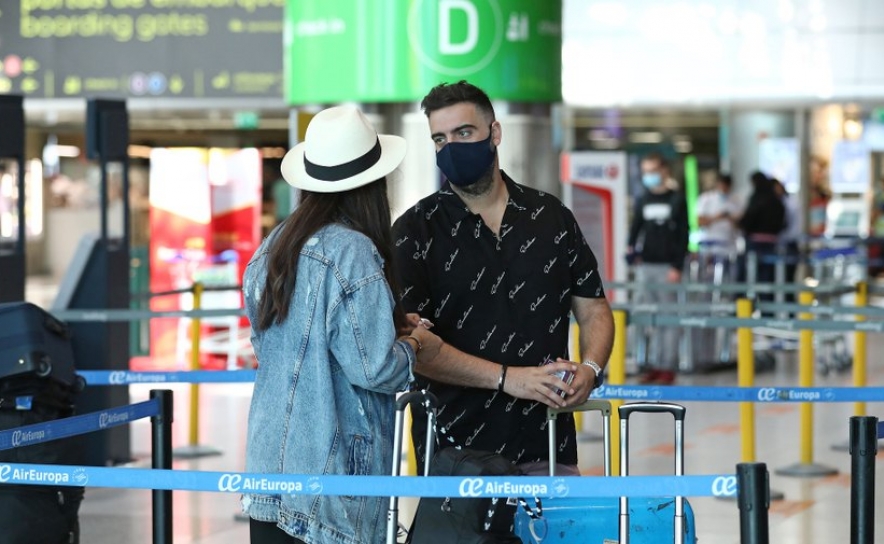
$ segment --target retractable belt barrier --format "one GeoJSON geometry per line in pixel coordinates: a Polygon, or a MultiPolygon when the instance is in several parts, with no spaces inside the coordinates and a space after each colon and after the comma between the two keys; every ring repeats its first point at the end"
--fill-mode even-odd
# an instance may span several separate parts
{"type": "MultiPolygon", "coordinates": [[[[267,494],[346,495],[382,496],[483,497],[530,495],[541,497],[608,497],[631,496],[734,496],[737,491],[737,476],[730,474],[679,476],[647,476],[595,478],[565,477],[418,477],[318,475],[285,475],[230,472],[189,471],[162,469],[114,468],[89,466],[0,463],[0,484],[80,486],[267,494]]],[[[170,399],[153,398],[144,402],[0,432],[0,449],[10,449],[101,430],[118,425],[128,424],[142,418],[171,419],[168,414],[170,399]]],[[[171,437],[166,435],[163,440],[170,443],[171,437]]]]}
{"type": "Polygon", "coordinates": [[[69,437],[127,424],[139,419],[160,415],[160,403],[156,398],[143,402],[122,407],[104,410],[57,420],[0,431],[0,451],[69,437]]]}
{"type": "MultiPolygon", "coordinates": [[[[434,477],[299,475],[171,470],[168,463],[171,446],[171,392],[152,390],[150,401],[0,432],[0,449],[8,449],[100,430],[148,417],[154,418],[155,432],[151,448],[165,450],[163,468],[150,469],[7,463],[0,463],[0,484],[81,486],[154,490],[154,542],[171,542],[171,490],[232,493],[318,495],[336,496],[345,495],[419,497],[465,497],[534,496],[548,498],[654,497],[689,496],[737,497],[740,511],[741,531],[744,537],[766,539],[769,490],[766,469],[762,463],[738,463],[736,474],[606,477],[468,477],[438,476],[434,477]]],[[[884,438],[884,422],[865,418],[851,418],[851,452],[854,463],[867,465],[863,479],[852,479],[852,494],[858,496],[852,502],[852,532],[874,539],[874,454],[877,449],[877,439],[884,438]]],[[[155,468],[159,456],[153,451],[155,468]]]]}
{"type": "Polygon", "coordinates": [[[219,309],[171,310],[157,311],[143,310],[111,309],[79,310],[51,310],[52,315],[61,320],[71,322],[125,322],[156,318],[205,318],[239,316],[245,316],[245,310],[240,308],[219,309]]]}
{"type": "MultiPolygon", "coordinates": [[[[758,402],[762,403],[785,402],[825,402],[829,403],[867,401],[884,401],[884,387],[742,387],[720,386],[657,386],[635,385],[604,385],[592,391],[591,398],[609,399],[732,402],[758,402]]],[[[256,370],[236,371],[133,372],[129,371],[79,371],[90,386],[171,383],[246,383],[255,381],[256,370]]]]}
{"type": "Polygon", "coordinates": [[[262,494],[271,494],[400,497],[495,497],[506,496],[571,497],[575,498],[637,496],[704,496],[731,497],[737,493],[737,483],[735,474],[692,475],[682,476],[576,477],[516,477],[389,476],[312,475],[221,472],[80,466],[0,463],[0,484],[21,484],[46,485],[50,480],[53,485],[145,489],[262,494]]]}

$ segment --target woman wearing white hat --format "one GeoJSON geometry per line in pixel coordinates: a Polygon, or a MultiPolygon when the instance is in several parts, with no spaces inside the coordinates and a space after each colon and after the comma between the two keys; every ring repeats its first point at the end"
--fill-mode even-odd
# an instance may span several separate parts
{"type": "MultiPolygon", "coordinates": [[[[405,140],[396,136],[378,135],[363,114],[353,107],[334,107],[316,114],[307,129],[305,140],[287,153],[280,168],[286,181],[302,191],[297,209],[267,237],[252,258],[242,279],[246,308],[252,327],[252,342],[259,364],[248,421],[246,472],[258,473],[362,475],[388,475],[393,459],[394,394],[407,389],[416,370],[439,381],[502,389],[512,395],[552,404],[560,398],[549,389],[566,385],[539,367],[497,383],[500,365],[467,355],[445,344],[425,327],[415,327],[417,316],[406,316],[393,297],[391,221],[386,179],[405,156],[405,140]]],[[[385,500],[379,497],[364,497],[356,487],[352,496],[331,496],[281,491],[277,494],[250,493],[244,488],[243,509],[251,518],[251,542],[373,544],[385,540],[385,500]]]]}

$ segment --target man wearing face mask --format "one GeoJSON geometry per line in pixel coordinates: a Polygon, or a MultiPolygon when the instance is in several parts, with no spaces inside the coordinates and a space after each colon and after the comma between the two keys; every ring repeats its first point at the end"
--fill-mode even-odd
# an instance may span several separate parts
{"type": "MultiPolygon", "coordinates": [[[[561,392],[567,407],[584,402],[593,388],[601,384],[613,341],[613,321],[595,258],[571,212],[556,198],[516,182],[499,168],[497,151],[503,132],[486,93],[465,81],[437,86],[421,101],[436,149],[437,164],[447,180],[439,191],[425,198],[400,217],[394,225],[396,259],[401,299],[406,311],[431,319],[436,334],[465,352],[501,364],[495,375],[478,376],[474,387],[457,387],[418,377],[420,382],[439,397],[438,432],[442,446],[458,446],[502,453],[529,474],[549,474],[545,406],[530,400],[517,399],[505,393],[502,385],[522,377],[549,359],[551,373],[567,362],[575,372],[569,390],[561,392]],[[580,327],[581,360],[568,362],[569,323],[572,311],[580,327]]],[[[557,474],[578,474],[574,420],[569,415],[559,418],[557,474]]],[[[415,412],[412,432],[417,454],[422,457],[426,418],[415,412]]]]}
{"type": "MultiPolygon", "coordinates": [[[[648,285],[668,283],[679,283],[688,247],[689,230],[685,200],[676,183],[668,178],[668,166],[660,155],[652,154],[645,157],[641,163],[644,193],[636,200],[628,240],[627,256],[634,265],[635,281],[637,285],[648,285]]],[[[649,368],[641,378],[639,382],[668,385],[674,383],[678,357],[678,329],[671,327],[663,327],[658,334],[652,334],[648,360],[649,368]]],[[[652,288],[637,292],[637,302],[662,304],[673,307],[677,299],[675,291],[652,288]]]]}

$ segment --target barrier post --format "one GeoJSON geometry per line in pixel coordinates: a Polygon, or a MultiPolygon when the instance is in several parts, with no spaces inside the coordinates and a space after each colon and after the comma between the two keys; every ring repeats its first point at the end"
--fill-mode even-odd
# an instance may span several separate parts
{"type": "MultiPolygon", "coordinates": [[[[613,346],[608,368],[607,381],[613,385],[624,385],[626,376],[627,330],[627,313],[622,310],[614,310],[613,314],[615,333],[613,346]]],[[[623,399],[611,400],[611,436],[610,441],[611,445],[620,443],[619,407],[623,404],[623,399]]],[[[620,463],[619,448],[611,446],[614,451],[608,451],[611,462],[611,474],[620,475],[620,463]]]]}
{"type": "MultiPolygon", "coordinates": [[[[867,332],[856,330],[854,334],[855,345],[853,361],[853,383],[854,387],[865,387],[867,384],[867,332]]],[[[868,283],[864,281],[857,282],[855,300],[855,306],[862,309],[868,305],[868,283]]],[[[854,415],[858,416],[862,416],[866,415],[866,402],[856,402],[854,405],[854,415]]],[[[864,321],[865,317],[858,313],[855,320],[860,321],[864,321]]]]}
{"type": "Polygon", "coordinates": [[[770,503],[769,475],[765,463],[741,463],[737,465],[738,495],[738,504],[740,512],[740,544],[769,544],[769,533],[768,514],[770,503]]]}
{"type": "MultiPolygon", "coordinates": [[[[853,387],[865,387],[867,383],[867,332],[856,330],[854,336],[853,374],[853,387]]],[[[855,317],[857,321],[866,321],[865,314],[858,313],[868,305],[868,283],[862,280],[856,284],[855,299],[855,305],[858,311],[855,317]]],[[[862,401],[854,402],[854,416],[866,416],[866,403],[862,401]]],[[[832,444],[832,449],[839,451],[850,451],[850,440],[832,444]]]]}
{"type": "MultiPolygon", "coordinates": [[[[192,458],[215,455],[220,455],[220,451],[207,447],[199,445],[199,383],[191,383],[190,388],[190,414],[188,440],[188,446],[178,448],[174,451],[175,456],[183,458],[192,458]]],[[[200,355],[201,321],[199,317],[193,316],[191,320],[191,337],[190,370],[195,371],[200,369],[200,355]]],[[[201,282],[194,282],[192,289],[192,310],[201,310],[201,303],[204,287],[201,282]]]]}
{"type": "Polygon", "coordinates": [[[851,512],[851,544],[874,544],[875,506],[875,466],[878,442],[878,419],[874,417],[862,416],[852,416],[850,420],[850,429],[849,433],[851,464],[851,500],[850,504],[851,512]]]}
{"type": "MultiPolygon", "coordinates": [[[[192,383],[190,386],[190,413],[189,436],[189,445],[193,447],[198,444],[199,422],[199,383],[192,383]]],[[[200,351],[201,329],[201,322],[200,318],[194,316],[191,320],[191,332],[190,371],[200,370],[200,351]]],[[[196,282],[193,286],[192,301],[193,299],[192,307],[195,311],[201,309],[201,303],[203,290],[203,286],[201,282],[196,282]]]]}
{"type": "MultiPolygon", "coordinates": [[[[738,347],[737,365],[738,369],[738,387],[752,387],[754,380],[754,355],[752,339],[752,331],[750,327],[739,327],[737,331],[738,347]]],[[[739,406],[740,414],[741,444],[741,460],[746,463],[755,462],[755,421],[754,402],[741,402],[739,406]]],[[[736,307],[737,317],[743,319],[750,319],[753,309],[751,300],[742,298],[737,300],[736,307]]]]}
{"type": "MultiPolygon", "coordinates": [[[[576,361],[579,365],[581,361],[580,331],[578,323],[574,322],[570,328],[571,347],[569,356],[572,361],[576,361]]],[[[573,413],[576,432],[576,437],[578,441],[592,440],[596,438],[593,434],[583,431],[583,422],[582,413],[573,413]]]]}
{"type": "MultiPolygon", "coordinates": [[[[813,414],[814,408],[812,402],[801,402],[800,407],[800,433],[799,442],[800,446],[799,463],[776,470],[776,474],[787,476],[805,477],[824,476],[838,474],[836,469],[813,463],[813,414]]],[[[814,377],[814,360],[813,331],[809,329],[801,329],[799,333],[799,387],[813,387],[814,377]]],[[[813,293],[804,291],[799,294],[799,304],[810,307],[815,299],[813,293]]],[[[813,314],[808,312],[801,312],[798,320],[808,321],[814,318],[813,314]]]]}
{"type": "MultiPolygon", "coordinates": [[[[151,417],[152,431],[152,442],[151,453],[153,469],[172,469],[172,447],[173,395],[171,390],[150,390],[150,399],[159,399],[160,415],[151,417]]],[[[153,531],[153,544],[171,544],[173,540],[172,511],[172,490],[156,490],[152,491],[153,531]]]]}

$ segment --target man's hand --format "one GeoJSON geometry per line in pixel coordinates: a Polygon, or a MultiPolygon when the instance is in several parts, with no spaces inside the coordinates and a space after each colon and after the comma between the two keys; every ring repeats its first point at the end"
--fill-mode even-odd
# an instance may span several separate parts
{"type": "Polygon", "coordinates": [[[504,392],[517,398],[536,401],[554,408],[563,407],[571,404],[570,397],[576,393],[573,385],[569,385],[557,377],[556,373],[562,371],[571,371],[580,374],[579,365],[559,358],[555,363],[541,366],[519,367],[508,366],[504,387],[504,392]],[[565,391],[566,395],[564,399],[555,392],[560,389],[565,391]]]}
{"type": "Polygon", "coordinates": [[[574,392],[569,394],[565,398],[565,406],[574,406],[579,405],[585,402],[594,388],[596,375],[594,370],[590,366],[575,363],[562,359],[558,359],[558,361],[570,363],[576,366],[577,369],[573,380],[571,386],[574,392]]]}
{"type": "Polygon", "coordinates": [[[675,268],[670,267],[668,271],[667,278],[667,283],[681,283],[681,271],[675,268]]]}
{"type": "Polygon", "coordinates": [[[399,330],[397,336],[406,336],[414,333],[415,328],[419,326],[426,329],[431,329],[434,325],[432,322],[416,313],[407,313],[406,315],[407,325],[399,330]]]}

